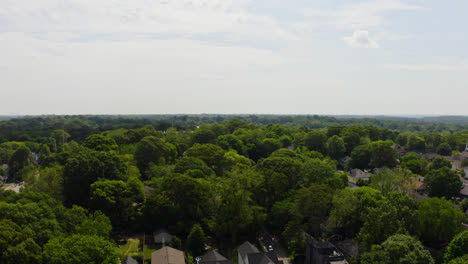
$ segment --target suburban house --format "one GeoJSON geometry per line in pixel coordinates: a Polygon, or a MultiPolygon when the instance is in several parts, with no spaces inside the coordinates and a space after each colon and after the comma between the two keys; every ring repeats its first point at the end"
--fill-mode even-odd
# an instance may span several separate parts
{"type": "Polygon", "coordinates": [[[209,251],[204,255],[203,255],[201,259],[198,263],[201,264],[233,264],[233,261],[228,259],[220,254],[218,252],[216,249],[213,249],[209,251]]]}
{"type": "Polygon", "coordinates": [[[468,183],[467,185],[464,181],[463,189],[460,192],[460,198],[463,199],[465,198],[468,199],[468,183]]]}
{"type": "Polygon", "coordinates": [[[368,173],[360,169],[352,169],[347,173],[350,178],[350,181],[354,183],[355,183],[360,179],[365,180],[369,180],[371,175],[368,173]]]}
{"type": "Polygon", "coordinates": [[[130,256],[128,256],[124,258],[120,263],[121,264],[138,264],[138,263],[135,259],[130,256]]]}
{"type": "Polygon", "coordinates": [[[282,261],[278,260],[278,257],[275,251],[264,252],[260,252],[257,248],[247,241],[242,244],[242,245],[238,247],[238,263],[241,264],[282,264],[282,261]]]}
{"type": "Polygon", "coordinates": [[[158,244],[162,244],[164,245],[167,243],[171,243],[172,241],[172,236],[168,231],[164,229],[161,229],[153,233],[154,243],[158,244]]]}
{"type": "Polygon", "coordinates": [[[185,264],[185,261],[184,252],[181,251],[173,248],[167,246],[153,252],[151,255],[151,264],[185,264]]]}
{"type": "Polygon", "coordinates": [[[326,241],[320,241],[311,236],[306,233],[306,255],[305,264],[349,264],[346,260],[344,255],[330,242],[326,241]]]}

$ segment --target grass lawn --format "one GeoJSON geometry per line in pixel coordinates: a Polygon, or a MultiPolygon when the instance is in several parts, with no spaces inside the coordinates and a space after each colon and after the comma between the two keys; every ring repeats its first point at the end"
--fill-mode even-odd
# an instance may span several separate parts
{"type": "Polygon", "coordinates": [[[117,248],[117,251],[121,259],[129,255],[130,252],[139,250],[139,240],[137,239],[128,239],[126,244],[125,244],[119,247],[121,248],[117,248]]]}
{"type": "Polygon", "coordinates": [[[151,253],[152,253],[160,248],[161,247],[157,247],[154,245],[149,244],[151,245],[145,245],[145,259],[144,257],[145,261],[145,264],[147,263],[151,263],[151,253]]]}

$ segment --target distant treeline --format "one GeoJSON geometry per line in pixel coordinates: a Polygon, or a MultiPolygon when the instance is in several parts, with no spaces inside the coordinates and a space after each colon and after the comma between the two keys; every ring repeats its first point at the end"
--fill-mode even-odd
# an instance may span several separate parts
{"type": "Polygon", "coordinates": [[[229,121],[235,118],[254,124],[260,127],[269,124],[280,124],[290,127],[302,126],[313,129],[339,125],[346,126],[355,124],[375,126],[403,132],[424,132],[429,133],[447,131],[454,132],[468,129],[468,117],[458,116],[413,118],[378,116],[374,117],[344,116],[337,117],[313,115],[213,115],[203,114],[201,115],[86,115],[64,116],[28,116],[0,121],[0,142],[13,141],[29,141],[48,136],[56,129],[63,129],[69,133],[72,139],[81,142],[89,135],[119,128],[133,129],[151,125],[157,130],[164,131],[171,127],[179,129],[192,129],[202,124],[212,124],[229,121]]]}

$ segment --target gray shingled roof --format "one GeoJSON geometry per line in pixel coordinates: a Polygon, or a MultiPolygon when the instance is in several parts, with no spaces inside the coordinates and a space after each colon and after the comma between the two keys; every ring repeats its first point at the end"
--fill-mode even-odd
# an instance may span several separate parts
{"type": "Polygon", "coordinates": [[[121,262],[121,264],[138,264],[138,262],[130,256],[128,256],[124,258],[121,262]]]}
{"type": "Polygon", "coordinates": [[[257,248],[247,241],[242,244],[242,245],[238,247],[238,253],[243,257],[248,254],[251,253],[259,253],[259,250],[257,248]]]}
{"type": "Polygon", "coordinates": [[[229,260],[217,252],[218,251],[214,249],[209,251],[202,257],[202,258],[199,263],[202,264],[231,264],[234,262],[230,260],[229,260]]]}

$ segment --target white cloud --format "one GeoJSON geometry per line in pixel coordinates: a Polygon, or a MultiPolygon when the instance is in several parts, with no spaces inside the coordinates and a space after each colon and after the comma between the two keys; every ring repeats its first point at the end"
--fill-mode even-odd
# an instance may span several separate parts
{"type": "Polygon", "coordinates": [[[395,70],[419,71],[440,71],[459,72],[463,72],[468,71],[468,65],[463,65],[443,64],[439,64],[435,63],[437,64],[388,64],[384,65],[385,68],[395,70]]]}
{"type": "Polygon", "coordinates": [[[377,48],[378,46],[377,42],[374,41],[374,40],[369,37],[369,32],[364,30],[355,30],[352,36],[344,37],[344,41],[350,46],[354,48],[377,48]]]}
{"type": "Polygon", "coordinates": [[[121,33],[132,34],[168,34],[187,37],[203,34],[228,34],[232,39],[266,37],[270,39],[289,40],[297,38],[293,34],[282,28],[281,24],[271,17],[253,13],[248,10],[250,0],[157,0],[153,1],[141,0],[120,0],[106,1],[84,0],[41,0],[29,1],[3,0],[0,9],[0,20],[4,23],[0,24],[0,31],[10,31],[35,33],[58,32],[65,32],[82,35],[93,34],[95,38],[99,34],[121,33]]]}
{"type": "Polygon", "coordinates": [[[316,20],[317,23],[334,25],[339,29],[345,29],[368,28],[380,26],[386,22],[384,14],[388,12],[397,11],[424,10],[423,7],[408,4],[401,0],[375,0],[371,1],[367,1],[356,4],[347,5],[335,10],[315,9],[306,9],[303,13],[310,18],[316,20]]]}

